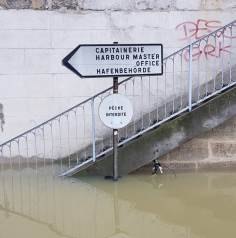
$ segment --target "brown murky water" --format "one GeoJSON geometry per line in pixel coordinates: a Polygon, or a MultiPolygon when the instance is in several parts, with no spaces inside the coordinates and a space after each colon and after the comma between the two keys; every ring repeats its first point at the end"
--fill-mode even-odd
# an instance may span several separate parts
{"type": "Polygon", "coordinates": [[[214,172],[193,174],[178,174],[176,178],[172,174],[162,176],[132,175],[125,177],[116,183],[99,178],[63,179],[57,177],[53,177],[42,171],[37,173],[30,169],[20,171],[2,171],[0,175],[0,238],[57,238],[61,237],[88,238],[126,238],[130,237],[141,238],[161,237],[166,238],[198,238],[206,237],[211,238],[236,237],[236,172],[214,172]]]}

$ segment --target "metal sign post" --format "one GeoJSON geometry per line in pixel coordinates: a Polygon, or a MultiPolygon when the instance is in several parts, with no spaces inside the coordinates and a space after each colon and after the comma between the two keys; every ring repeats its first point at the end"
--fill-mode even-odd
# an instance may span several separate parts
{"type": "MultiPolygon", "coordinates": [[[[113,180],[116,181],[118,180],[118,129],[113,129],[113,180]]],[[[119,86],[118,81],[118,77],[113,77],[113,94],[118,94],[118,88],[119,86]]],[[[119,43],[117,42],[113,42],[114,45],[116,45],[119,43]]]]}
{"type": "MultiPolygon", "coordinates": [[[[116,181],[118,180],[118,129],[113,129],[113,180],[116,181]]],[[[113,77],[113,94],[118,94],[118,77],[113,77]]]]}

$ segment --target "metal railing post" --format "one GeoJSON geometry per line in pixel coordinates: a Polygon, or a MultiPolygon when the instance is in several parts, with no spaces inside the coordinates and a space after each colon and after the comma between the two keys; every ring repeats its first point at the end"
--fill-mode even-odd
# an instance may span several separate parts
{"type": "Polygon", "coordinates": [[[95,129],[95,118],[94,103],[94,97],[91,102],[92,118],[92,144],[93,158],[93,162],[97,161],[96,160],[96,153],[95,144],[96,140],[95,129]]]}
{"type": "Polygon", "coordinates": [[[188,102],[189,112],[191,112],[192,108],[192,44],[190,44],[189,47],[189,71],[188,86],[188,97],[189,95],[188,102]]]}

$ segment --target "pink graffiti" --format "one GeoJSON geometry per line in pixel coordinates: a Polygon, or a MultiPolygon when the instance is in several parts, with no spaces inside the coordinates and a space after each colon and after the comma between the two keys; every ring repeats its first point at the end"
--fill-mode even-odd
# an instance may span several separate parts
{"type": "Polygon", "coordinates": [[[221,27],[221,22],[219,21],[209,21],[201,19],[199,19],[195,22],[190,22],[192,21],[186,22],[184,22],[176,26],[176,30],[178,30],[182,32],[184,37],[179,40],[195,39],[197,39],[196,40],[209,33],[213,31],[213,30],[221,27]]]}
{"type": "MultiPolygon", "coordinates": [[[[221,42],[220,42],[215,45],[215,46],[211,44],[206,44],[206,45],[202,47],[198,46],[194,46],[192,50],[192,60],[194,61],[199,60],[200,57],[204,57],[208,60],[210,57],[219,58],[222,54],[223,53],[230,53],[230,45],[224,46],[223,47],[221,42]]],[[[188,61],[189,61],[189,49],[186,49],[183,54],[185,60],[188,61]]]]}
{"type": "MultiPolygon", "coordinates": [[[[226,43],[227,44],[222,44],[223,38],[231,39],[231,40],[236,38],[236,35],[233,34],[232,28],[227,28],[227,29],[217,32],[216,35],[214,44],[208,43],[207,41],[205,45],[198,46],[194,46],[193,48],[193,52],[192,56],[193,60],[197,60],[201,57],[205,57],[207,60],[211,57],[217,58],[221,56],[222,53],[231,53],[230,51],[231,45],[226,43]]],[[[203,19],[199,19],[195,22],[191,21],[187,21],[180,24],[176,26],[176,30],[180,32],[181,36],[180,40],[190,40],[194,41],[199,39],[205,35],[208,34],[222,26],[221,22],[217,20],[211,20],[211,21],[203,19]]],[[[184,53],[184,58],[185,60],[189,60],[189,53],[188,48],[184,53]]],[[[233,27],[236,27],[236,24],[234,24],[233,27]]]]}

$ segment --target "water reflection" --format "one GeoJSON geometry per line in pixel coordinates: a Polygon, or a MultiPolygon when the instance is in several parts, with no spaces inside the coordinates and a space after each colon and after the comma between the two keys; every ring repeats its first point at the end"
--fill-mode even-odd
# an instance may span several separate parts
{"type": "Polygon", "coordinates": [[[101,178],[96,178],[64,179],[51,176],[46,169],[37,172],[31,168],[14,170],[2,168],[0,176],[1,181],[0,192],[0,238],[21,237],[27,238],[36,237],[56,238],[61,237],[101,238],[154,237],[192,238],[201,237],[224,237],[227,233],[227,237],[234,237],[236,233],[235,225],[236,217],[236,175],[232,173],[222,173],[180,174],[175,177],[171,175],[160,176],[134,175],[123,178],[117,183],[106,181],[101,178]]]}

